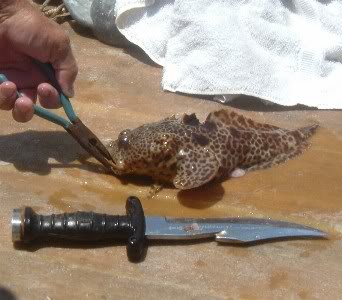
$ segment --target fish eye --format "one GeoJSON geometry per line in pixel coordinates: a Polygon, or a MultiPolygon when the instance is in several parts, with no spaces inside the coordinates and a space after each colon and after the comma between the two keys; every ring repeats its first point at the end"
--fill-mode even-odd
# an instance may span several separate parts
{"type": "Polygon", "coordinates": [[[130,143],[129,140],[128,133],[129,135],[130,130],[127,129],[127,130],[122,131],[119,135],[118,140],[118,144],[119,148],[126,149],[128,148],[130,143]]]}

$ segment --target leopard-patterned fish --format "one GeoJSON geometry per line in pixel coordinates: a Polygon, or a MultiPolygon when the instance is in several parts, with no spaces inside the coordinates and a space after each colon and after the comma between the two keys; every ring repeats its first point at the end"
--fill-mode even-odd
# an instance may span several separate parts
{"type": "Polygon", "coordinates": [[[204,123],[200,123],[195,114],[189,115],[185,114],[180,118],[172,117],[153,123],[143,125],[135,129],[122,131],[116,141],[110,143],[108,149],[112,156],[114,162],[113,171],[116,175],[133,174],[148,175],[159,181],[166,182],[172,182],[177,189],[189,189],[198,187],[216,178],[231,176],[239,176],[248,171],[267,168],[287,160],[303,152],[308,146],[307,140],[317,129],[318,125],[313,125],[295,130],[289,130],[266,124],[258,123],[232,111],[221,110],[210,113],[204,123]]]}

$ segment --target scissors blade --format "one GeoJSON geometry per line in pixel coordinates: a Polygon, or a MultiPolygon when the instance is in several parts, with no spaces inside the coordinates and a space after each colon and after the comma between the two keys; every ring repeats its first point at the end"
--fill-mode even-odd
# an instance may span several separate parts
{"type": "Polygon", "coordinates": [[[106,167],[106,168],[110,170],[114,163],[112,158],[110,154],[106,148],[96,135],[86,126],[82,122],[80,119],[76,119],[73,123],[66,128],[67,132],[90,154],[106,167]]]}
{"type": "Polygon", "coordinates": [[[146,239],[183,240],[199,239],[208,238],[212,238],[221,243],[248,243],[260,241],[284,238],[298,238],[302,237],[321,238],[325,237],[326,233],[316,229],[309,227],[293,223],[264,219],[242,218],[206,219],[192,219],[190,218],[182,219],[159,217],[146,217],[146,239]]]}

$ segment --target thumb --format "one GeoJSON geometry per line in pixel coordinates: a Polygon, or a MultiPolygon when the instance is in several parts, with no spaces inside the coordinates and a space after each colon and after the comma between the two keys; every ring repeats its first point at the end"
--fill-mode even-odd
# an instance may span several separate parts
{"type": "Polygon", "coordinates": [[[61,34],[60,37],[55,37],[55,46],[50,53],[49,61],[50,61],[55,71],[55,75],[62,89],[66,96],[70,97],[74,97],[74,87],[73,87],[78,71],[78,67],[72,52],[69,39],[66,34],[61,34]]]}

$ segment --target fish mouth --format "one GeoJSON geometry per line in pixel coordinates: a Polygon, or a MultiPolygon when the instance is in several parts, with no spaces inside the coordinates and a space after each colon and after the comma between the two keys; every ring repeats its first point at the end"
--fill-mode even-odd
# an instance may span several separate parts
{"type": "Polygon", "coordinates": [[[123,170],[119,169],[114,165],[112,165],[110,169],[111,172],[115,175],[119,176],[124,174],[125,172],[123,170]]]}
{"type": "Polygon", "coordinates": [[[116,175],[123,175],[125,173],[126,167],[124,162],[122,161],[117,162],[113,161],[110,168],[112,172],[116,175]]]}

